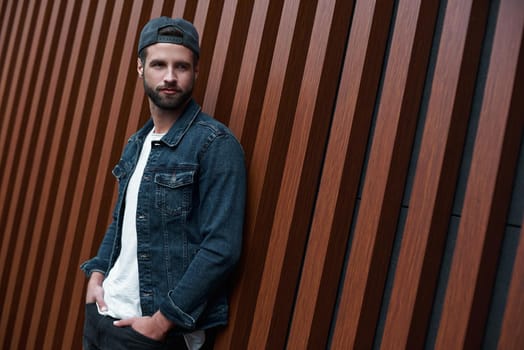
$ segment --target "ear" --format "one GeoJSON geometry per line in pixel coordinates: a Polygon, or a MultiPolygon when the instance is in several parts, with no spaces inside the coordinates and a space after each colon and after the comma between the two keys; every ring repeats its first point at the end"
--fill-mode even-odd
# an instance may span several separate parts
{"type": "Polygon", "coordinates": [[[199,71],[199,63],[197,62],[194,68],[195,77],[195,81],[198,77],[199,71]]]}
{"type": "Polygon", "coordinates": [[[137,58],[137,70],[139,77],[143,78],[144,68],[142,62],[143,61],[139,58],[137,58]]]}

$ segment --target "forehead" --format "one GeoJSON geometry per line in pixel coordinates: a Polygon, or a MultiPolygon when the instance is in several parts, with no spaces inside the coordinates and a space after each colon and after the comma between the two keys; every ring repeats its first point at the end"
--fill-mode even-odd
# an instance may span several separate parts
{"type": "Polygon", "coordinates": [[[189,49],[184,46],[176,44],[168,43],[157,43],[147,47],[146,58],[148,60],[179,61],[187,61],[189,62],[193,60],[193,52],[189,49]]]}

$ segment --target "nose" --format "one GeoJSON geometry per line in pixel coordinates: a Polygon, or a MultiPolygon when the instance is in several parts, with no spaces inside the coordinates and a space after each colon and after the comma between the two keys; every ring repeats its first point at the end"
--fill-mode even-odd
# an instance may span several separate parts
{"type": "Polygon", "coordinates": [[[175,82],[177,81],[176,72],[174,68],[168,68],[164,77],[164,81],[167,82],[175,82]]]}

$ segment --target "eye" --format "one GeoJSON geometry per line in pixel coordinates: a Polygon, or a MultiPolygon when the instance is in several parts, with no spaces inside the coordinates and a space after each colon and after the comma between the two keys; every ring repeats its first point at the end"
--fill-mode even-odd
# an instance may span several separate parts
{"type": "Polygon", "coordinates": [[[187,70],[188,68],[187,64],[183,63],[179,63],[176,65],[176,69],[181,70],[187,70]]]}
{"type": "Polygon", "coordinates": [[[160,68],[166,65],[161,61],[154,60],[150,62],[150,67],[156,68],[160,68]]]}

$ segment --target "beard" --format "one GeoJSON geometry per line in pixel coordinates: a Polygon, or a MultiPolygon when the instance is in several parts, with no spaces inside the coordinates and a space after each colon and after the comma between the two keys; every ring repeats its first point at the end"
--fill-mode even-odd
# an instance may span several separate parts
{"type": "Polygon", "coordinates": [[[181,89],[175,85],[163,85],[159,87],[155,88],[151,86],[147,83],[145,77],[143,80],[144,88],[146,95],[150,98],[151,102],[159,108],[164,110],[173,111],[178,110],[183,108],[191,97],[193,90],[193,83],[188,90],[181,89]],[[166,88],[176,89],[177,93],[174,95],[162,95],[161,90],[166,88]]]}

